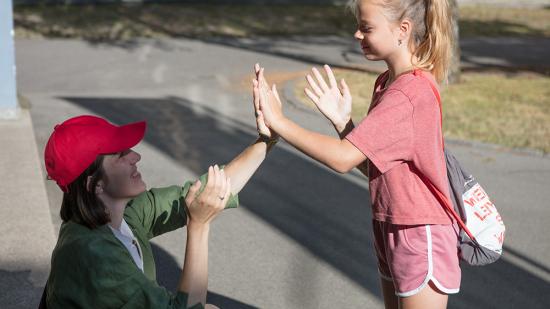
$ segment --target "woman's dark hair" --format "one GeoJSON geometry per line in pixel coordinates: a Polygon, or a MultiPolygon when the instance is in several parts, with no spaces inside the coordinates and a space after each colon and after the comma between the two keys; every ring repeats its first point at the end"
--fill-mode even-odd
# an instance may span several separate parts
{"type": "Polygon", "coordinates": [[[77,223],[82,224],[91,229],[93,229],[110,222],[110,216],[103,202],[99,199],[95,193],[95,188],[99,180],[107,181],[102,165],[104,156],[100,155],[96,159],[75,181],[68,185],[68,192],[64,193],[60,213],[61,219],[65,222],[71,220],[77,223]],[[87,185],[87,179],[91,176],[89,191],[87,185]]]}

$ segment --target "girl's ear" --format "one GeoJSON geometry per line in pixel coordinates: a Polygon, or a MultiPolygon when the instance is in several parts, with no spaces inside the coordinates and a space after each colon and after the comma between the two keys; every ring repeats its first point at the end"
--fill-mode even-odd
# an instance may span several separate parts
{"type": "Polygon", "coordinates": [[[399,39],[404,41],[408,41],[411,35],[412,29],[412,24],[410,20],[406,19],[405,19],[401,21],[399,25],[399,39]]]}

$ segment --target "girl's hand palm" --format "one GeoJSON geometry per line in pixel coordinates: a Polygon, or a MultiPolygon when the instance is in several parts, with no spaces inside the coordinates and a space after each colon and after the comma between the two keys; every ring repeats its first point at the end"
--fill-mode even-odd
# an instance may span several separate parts
{"type": "Polygon", "coordinates": [[[259,131],[263,131],[262,127],[265,125],[270,131],[270,137],[279,137],[273,128],[274,124],[280,122],[284,116],[282,110],[282,104],[275,85],[272,85],[271,90],[265,78],[264,73],[264,68],[262,68],[257,65],[256,70],[257,79],[253,81],[253,91],[255,110],[257,117],[257,122],[259,131]]]}
{"type": "Polygon", "coordinates": [[[311,75],[307,75],[306,78],[311,89],[307,88],[305,90],[306,95],[310,98],[324,116],[328,118],[336,127],[344,127],[351,118],[352,102],[352,98],[348,86],[342,78],[339,89],[333,73],[329,66],[325,65],[324,67],[330,84],[327,84],[322,76],[317,69],[313,68],[312,70],[315,80],[311,75]]]}
{"type": "MultiPolygon", "coordinates": [[[[278,134],[271,129],[266,123],[266,120],[262,111],[260,101],[266,101],[268,94],[275,96],[271,98],[276,100],[279,108],[281,104],[275,85],[274,84],[270,94],[270,92],[268,84],[263,73],[263,70],[257,62],[254,67],[255,74],[256,78],[253,80],[253,100],[255,112],[257,128],[259,134],[269,138],[274,139],[278,138],[278,134]]],[[[268,113],[268,117],[272,114],[268,113]]]]}
{"type": "Polygon", "coordinates": [[[319,97],[319,101],[315,104],[318,108],[331,122],[336,123],[347,122],[350,118],[352,108],[351,97],[346,97],[342,94],[338,88],[332,88],[319,97]]]}

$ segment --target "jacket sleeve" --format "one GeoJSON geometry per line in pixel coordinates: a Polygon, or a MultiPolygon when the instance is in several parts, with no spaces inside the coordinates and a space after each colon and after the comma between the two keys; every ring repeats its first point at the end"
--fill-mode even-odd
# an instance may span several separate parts
{"type": "MultiPolygon", "coordinates": [[[[135,227],[140,227],[144,229],[149,239],[184,226],[187,221],[187,216],[185,208],[185,198],[189,189],[193,183],[189,181],[182,186],[173,186],[162,188],[153,188],[143,193],[131,201],[126,208],[124,216],[125,220],[131,225],[135,227]]],[[[236,208],[239,203],[237,195],[231,195],[226,208],[236,208]]],[[[201,193],[208,180],[207,174],[203,174],[200,178],[202,185],[200,191],[201,193]]]]}

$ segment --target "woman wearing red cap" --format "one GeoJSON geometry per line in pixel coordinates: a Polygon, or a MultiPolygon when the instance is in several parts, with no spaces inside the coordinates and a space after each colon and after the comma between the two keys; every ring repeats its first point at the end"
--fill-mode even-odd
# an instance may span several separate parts
{"type": "Polygon", "coordinates": [[[223,169],[215,166],[209,168],[208,173],[195,182],[147,191],[136,164],[140,161],[141,156],[131,149],[144,137],[145,122],[116,126],[99,117],[89,116],[79,116],[68,120],[57,126],[48,141],[45,151],[45,162],[48,176],[56,182],[64,192],[60,214],[63,221],[56,246],[52,254],[51,271],[41,304],[51,308],[202,308],[206,303],[209,224],[222,209],[238,206],[237,195],[259,166],[277,139],[269,130],[258,121],[258,130],[260,137],[255,143],[247,148],[223,169]],[[157,284],[154,261],[149,240],[154,237],[187,225],[187,239],[185,260],[176,294],[171,293],[157,284]]]}

